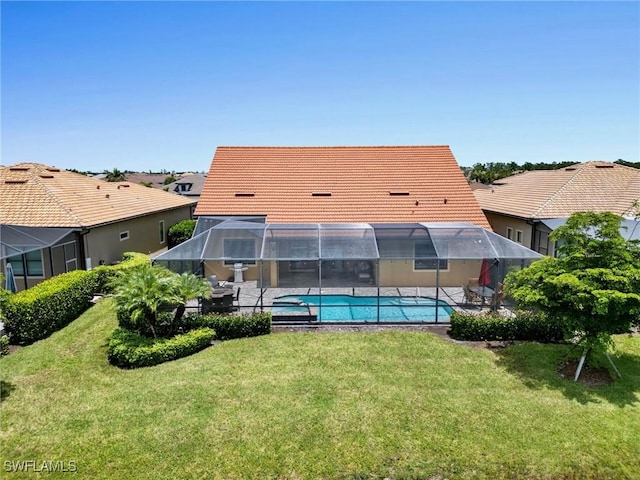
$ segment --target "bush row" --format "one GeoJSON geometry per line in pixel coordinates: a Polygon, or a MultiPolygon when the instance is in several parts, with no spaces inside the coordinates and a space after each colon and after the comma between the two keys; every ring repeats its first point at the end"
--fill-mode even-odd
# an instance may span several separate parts
{"type": "Polygon", "coordinates": [[[96,290],[97,276],[88,271],[77,270],[53,277],[30,288],[8,297],[4,305],[5,326],[13,344],[28,344],[45,337],[65,326],[75,319],[91,305],[91,300],[96,290]]]}
{"type": "Polygon", "coordinates": [[[110,282],[119,270],[133,267],[141,263],[150,261],[148,255],[128,253],[122,263],[112,266],[100,266],[89,271],[77,270],[58,275],[42,282],[28,289],[6,297],[4,301],[3,312],[5,327],[12,343],[26,345],[48,336],[73,321],[88,308],[95,293],[108,291],[110,282]]]}
{"type": "Polygon", "coordinates": [[[542,343],[557,343],[565,341],[562,328],[558,323],[551,320],[543,314],[527,311],[520,311],[513,317],[504,317],[492,312],[477,315],[459,312],[453,312],[450,317],[451,327],[449,333],[452,338],[471,341],[517,340],[524,341],[534,341],[542,343]]]}
{"type": "Polygon", "coordinates": [[[156,365],[165,362],[188,356],[209,346],[216,335],[213,329],[204,327],[192,330],[186,333],[177,335],[169,339],[159,338],[150,338],[122,328],[117,328],[112,334],[108,348],[108,358],[110,363],[121,368],[131,369],[156,365]]]}
{"type": "Polygon", "coordinates": [[[194,328],[208,327],[216,330],[216,340],[226,340],[264,335],[271,333],[271,312],[261,312],[250,315],[245,314],[234,316],[214,314],[198,315],[186,315],[183,320],[183,329],[188,330],[194,328]]]}
{"type": "Polygon", "coordinates": [[[0,335],[0,357],[7,355],[9,352],[9,339],[6,335],[2,335],[1,337],[0,335]]]}

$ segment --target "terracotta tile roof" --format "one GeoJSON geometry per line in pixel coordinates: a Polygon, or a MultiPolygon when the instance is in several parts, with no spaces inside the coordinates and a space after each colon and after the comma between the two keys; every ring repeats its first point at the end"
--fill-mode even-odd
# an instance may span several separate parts
{"type": "Polygon", "coordinates": [[[58,227],[90,227],[157,212],[194,204],[194,201],[166,192],[127,182],[111,183],[72,172],[36,163],[23,163],[10,166],[0,166],[0,223],[27,226],[58,227]]]}
{"type": "Polygon", "coordinates": [[[640,170],[608,162],[591,161],[556,170],[526,172],[499,180],[491,190],[479,190],[473,191],[483,210],[525,218],[553,218],[569,216],[576,211],[612,212],[621,215],[633,215],[633,202],[640,199],[640,170]]]}
{"type": "Polygon", "coordinates": [[[216,152],[196,210],[196,215],[267,215],[267,221],[273,223],[333,222],[337,223],[384,222],[394,223],[411,222],[470,222],[486,228],[490,227],[448,146],[390,146],[386,147],[218,147],[216,152]]]}

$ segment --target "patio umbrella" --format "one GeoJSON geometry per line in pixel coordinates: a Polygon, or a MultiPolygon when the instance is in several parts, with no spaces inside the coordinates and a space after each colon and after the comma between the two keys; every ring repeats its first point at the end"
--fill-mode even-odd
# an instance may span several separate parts
{"type": "Polygon", "coordinates": [[[483,259],[478,280],[479,286],[489,286],[492,284],[491,275],[491,268],[494,263],[487,258],[483,259]]]}
{"type": "Polygon", "coordinates": [[[17,288],[12,266],[11,263],[7,263],[5,269],[5,289],[15,293],[17,292],[17,288]]]}

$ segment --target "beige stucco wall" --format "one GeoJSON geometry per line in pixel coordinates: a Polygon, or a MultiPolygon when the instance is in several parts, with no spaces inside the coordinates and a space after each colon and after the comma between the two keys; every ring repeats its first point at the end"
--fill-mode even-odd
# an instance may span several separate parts
{"type": "MultiPolygon", "coordinates": [[[[412,260],[395,260],[393,261],[381,261],[379,281],[381,287],[397,287],[420,286],[428,287],[436,285],[436,271],[428,271],[414,270],[414,264],[412,260]]],[[[440,271],[439,280],[441,287],[456,287],[468,283],[469,278],[478,278],[481,266],[481,260],[450,260],[447,270],[440,271]]],[[[207,261],[205,265],[205,276],[216,275],[219,280],[226,280],[234,276],[230,265],[226,266],[220,261],[207,261]]],[[[263,269],[263,280],[273,288],[277,287],[277,262],[264,262],[263,269]]],[[[249,267],[243,274],[243,278],[248,281],[259,279],[259,265],[249,267]]]]}
{"type": "Polygon", "coordinates": [[[85,247],[85,257],[90,259],[92,267],[99,265],[101,260],[108,264],[121,260],[124,252],[139,252],[147,254],[158,251],[166,246],[168,228],[180,221],[191,218],[191,206],[186,206],[181,208],[132,219],[91,229],[84,237],[85,247]],[[164,242],[160,242],[160,221],[164,221],[164,242]],[[129,239],[120,241],[120,234],[125,231],[129,231],[129,239]]]}
{"type": "Polygon", "coordinates": [[[485,212],[487,218],[494,232],[506,238],[507,238],[507,228],[510,227],[513,231],[512,241],[516,241],[516,231],[520,229],[523,233],[523,239],[521,244],[530,249],[532,245],[532,225],[528,224],[525,220],[489,212],[485,212]]]}

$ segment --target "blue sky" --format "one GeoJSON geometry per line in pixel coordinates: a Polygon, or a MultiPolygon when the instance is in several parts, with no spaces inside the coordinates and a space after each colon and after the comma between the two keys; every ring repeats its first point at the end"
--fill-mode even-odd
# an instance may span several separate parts
{"type": "Polygon", "coordinates": [[[459,163],[617,160],[640,161],[640,2],[298,2],[1,2],[2,164],[32,161],[64,168],[98,171],[115,168],[145,171],[207,171],[217,145],[450,145],[459,163]]]}

